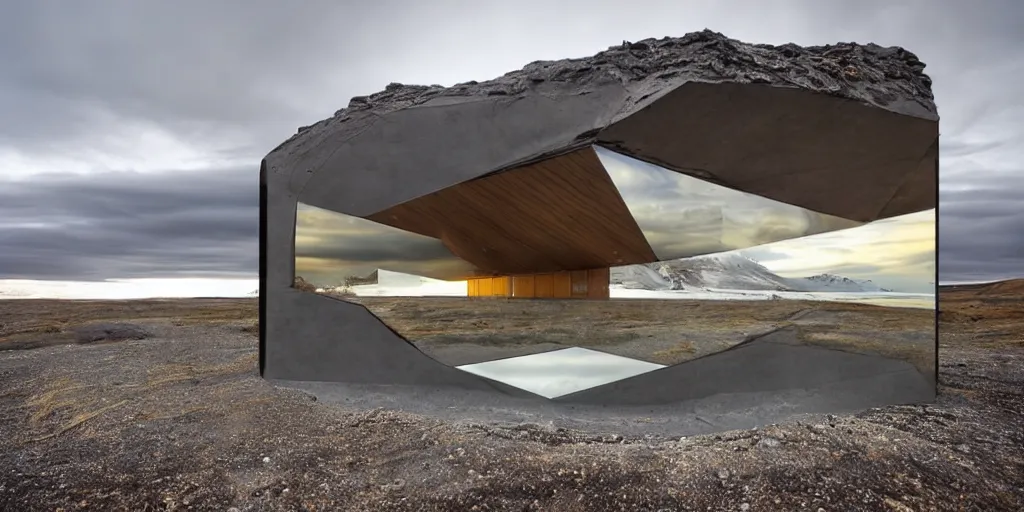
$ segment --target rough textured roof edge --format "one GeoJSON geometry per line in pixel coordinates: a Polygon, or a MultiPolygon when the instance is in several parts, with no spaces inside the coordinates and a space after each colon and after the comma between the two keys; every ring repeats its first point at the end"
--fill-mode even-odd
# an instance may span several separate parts
{"type": "Polygon", "coordinates": [[[317,143],[326,133],[346,124],[361,124],[372,118],[446,97],[465,101],[474,97],[517,96],[529,92],[543,82],[560,82],[586,90],[587,86],[619,82],[633,93],[624,111],[668,87],[691,81],[712,82],[755,83],[797,88],[849,99],[903,114],[938,119],[930,78],[923,72],[925,65],[911,52],[899,47],[882,47],[874,44],[840,43],[833,45],[803,47],[793,44],[777,46],[745,43],[706,29],[676,38],[668,37],[623,43],[590,57],[552,61],[536,61],[493,80],[461,83],[451,87],[390,84],[382,91],[366,96],[355,97],[332,117],[304,128],[273,150],[291,152],[317,143]]]}

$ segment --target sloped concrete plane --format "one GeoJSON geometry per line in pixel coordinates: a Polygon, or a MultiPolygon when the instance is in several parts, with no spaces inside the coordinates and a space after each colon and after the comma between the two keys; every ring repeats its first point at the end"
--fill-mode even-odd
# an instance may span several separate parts
{"type": "MultiPolygon", "coordinates": [[[[536,62],[492,80],[445,87],[389,84],[383,92],[356,98],[330,118],[303,128],[267,155],[261,165],[260,374],[271,380],[406,386],[493,394],[528,402],[632,407],[731,397],[738,415],[745,395],[803,403],[789,411],[830,412],[935,399],[937,365],[933,290],[889,290],[908,281],[880,259],[837,267],[880,275],[870,281],[828,269],[783,275],[736,253],[764,246],[781,255],[799,243],[811,252],[850,233],[891,233],[881,246],[897,254],[909,231],[895,228],[937,209],[939,119],[924,64],[904,48],[848,43],[816,47],[755,45],[706,31],[683,36],[623,43],[590,57],[536,62]],[[931,296],[925,307],[894,307],[910,297],[931,296]],[[738,285],[740,273],[773,285],[738,285]]],[[[934,270],[934,239],[930,243],[900,262],[934,270]]],[[[878,252],[851,246],[801,260],[817,262],[878,252]]],[[[849,235],[850,245],[870,237],[849,235]]]]}

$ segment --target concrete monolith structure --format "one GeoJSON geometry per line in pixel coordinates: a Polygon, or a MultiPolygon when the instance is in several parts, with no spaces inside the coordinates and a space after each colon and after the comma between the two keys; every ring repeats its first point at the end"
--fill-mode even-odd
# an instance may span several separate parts
{"type": "MultiPolygon", "coordinates": [[[[449,367],[427,357],[362,306],[294,289],[295,222],[297,202],[386,223],[387,212],[465,183],[580,153],[595,145],[699,179],[851,221],[869,222],[937,207],[938,117],[924,65],[908,50],[850,43],[816,47],[753,45],[706,31],[680,37],[627,42],[586,58],[531,63],[492,81],[462,83],[451,87],[389,84],[383,92],[356,98],[330,118],[305,127],[266,156],[261,167],[260,369],[263,376],[274,379],[453,387],[529,396],[527,392],[449,367]]],[[[471,229],[443,230],[443,223],[459,221],[437,206],[423,231],[451,233],[445,241],[455,254],[499,268],[511,257],[475,238],[471,229]]],[[[814,377],[803,383],[787,362],[785,383],[768,374],[753,372],[742,389],[815,386],[814,377]]],[[[865,404],[932,399],[935,385],[918,393],[889,394],[875,387],[865,404]]],[[[613,402],[636,403],[635,395],[625,396],[628,379],[607,396],[613,402]]],[[[870,378],[865,361],[856,362],[856,379],[870,378]]],[[[693,398],[660,392],[657,401],[693,398]]],[[[739,351],[722,356],[735,369],[739,351]]],[[[581,393],[588,403],[602,400],[594,392],[581,393]]],[[[645,378],[654,383],[672,371],[645,378]]],[[[746,352],[771,350],[765,343],[746,352]]],[[[879,371],[891,375],[893,367],[884,365],[879,371]]],[[[744,376],[715,374],[733,381],[744,376]]]]}

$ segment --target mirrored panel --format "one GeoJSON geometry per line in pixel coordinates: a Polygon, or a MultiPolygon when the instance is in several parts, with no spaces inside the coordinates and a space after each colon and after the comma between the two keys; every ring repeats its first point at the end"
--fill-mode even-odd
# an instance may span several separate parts
{"type": "MultiPolygon", "coordinates": [[[[614,299],[715,303],[723,306],[722,315],[706,326],[701,339],[710,340],[707,334],[749,315],[771,325],[788,328],[793,341],[803,344],[906,361],[934,381],[936,348],[935,317],[935,210],[870,223],[861,227],[788,240],[736,251],[611,269],[610,296],[614,299]]],[[[722,341],[713,350],[742,341],[740,337],[722,341]]]]}
{"type": "MultiPolygon", "coordinates": [[[[430,207],[430,216],[412,216],[416,208],[396,209],[395,222],[415,226],[418,232],[300,204],[296,215],[295,287],[360,304],[429,357],[462,370],[501,381],[548,398],[586,401],[588,393],[609,393],[608,386],[651,379],[671,379],[655,387],[675,389],[684,399],[688,391],[736,386],[736,375],[709,370],[726,356],[751,369],[748,392],[790,384],[796,366],[805,386],[825,385],[845,370],[858,379],[897,375],[904,389],[934,388],[935,335],[934,330],[934,210],[862,226],[749,196],[732,201],[730,194],[745,195],[678,174],[684,180],[672,186],[636,188],[667,191],[664,200],[628,203],[639,193],[622,193],[631,212],[647,220],[634,223],[666,253],[736,250],[622,266],[509,273],[484,272],[455,254],[466,254],[485,262],[489,241],[516,231],[519,241],[542,236],[543,224],[506,229],[501,222],[516,223],[512,213],[488,220],[491,231],[453,230],[461,217],[447,216],[443,200],[430,207]],[[713,374],[698,385],[685,383],[687,376],[713,374]],[[659,210],[668,220],[656,223],[659,210]]],[[[574,222],[574,229],[586,229],[592,205],[581,203],[578,215],[565,202],[552,222],[574,222]]],[[[502,174],[504,182],[530,182],[530,167],[502,174]]],[[[514,245],[506,237],[500,246],[506,262],[514,245]]],[[[493,195],[479,207],[496,208],[503,196],[493,195]]],[[[627,191],[630,182],[621,171],[615,185],[627,191]]],[[[459,215],[474,214],[466,200],[458,204],[459,215]]],[[[555,201],[560,193],[554,181],[545,192],[555,201]]],[[[478,191],[487,187],[486,178],[472,182],[478,191]]],[[[538,246],[526,244],[523,250],[534,257],[538,246]]],[[[663,175],[637,173],[632,182],[648,177],[663,175]]]]}
{"type": "Polygon", "coordinates": [[[515,386],[548,398],[555,398],[663,368],[663,365],[578,347],[570,347],[542,353],[459,366],[463,370],[515,386]]]}
{"type": "Polygon", "coordinates": [[[595,151],[639,227],[659,260],[667,260],[746,248],[773,242],[854,227],[860,223],[808,210],[762,197],[726,188],[617,153],[601,147],[595,147],[595,151]]]}
{"type": "Polygon", "coordinates": [[[440,240],[402,230],[367,220],[299,203],[296,214],[295,259],[295,285],[300,288],[338,296],[401,296],[448,295],[465,296],[466,279],[480,274],[472,265],[453,255],[440,240]]]}

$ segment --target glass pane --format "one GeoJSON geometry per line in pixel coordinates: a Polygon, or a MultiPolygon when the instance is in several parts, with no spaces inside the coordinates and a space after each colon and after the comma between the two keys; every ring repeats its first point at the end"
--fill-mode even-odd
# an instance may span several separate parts
{"type": "Polygon", "coordinates": [[[295,259],[296,283],[325,293],[343,296],[359,295],[372,296],[465,295],[466,278],[479,274],[473,266],[451,254],[441,241],[360,218],[310,206],[300,203],[296,215],[295,259]]]}
{"type": "Polygon", "coordinates": [[[935,355],[935,210],[870,223],[860,227],[772,243],[748,249],[647,264],[612,268],[610,292],[612,299],[678,300],[680,305],[702,300],[704,312],[710,303],[722,306],[717,315],[692,315],[684,330],[699,332],[702,345],[717,339],[720,348],[737,344],[744,337],[728,329],[736,321],[753,328],[755,319],[762,319],[766,325],[793,327],[794,339],[805,344],[900,359],[909,362],[933,380],[935,355]],[[725,337],[713,336],[714,331],[726,331],[725,337]]]}
{"type": "Polygon", "coordinates": [[[769,199],[720,186],[623,155],[601,147],[596,147],[597,154],[659,261],[746,248],[773,242],[859,226],[860,223],[815,212],[769,199]]]}
{"type": "MultiPolygon", "coordinates": [[[[471,265],[454,256],[440,240],[331,211],[300,205],[296,223],[296,286],[361,304],[431,358],[461,369],[509,383],[547,397],[586,400],[586,393],[604,393],[605,388],[678,369],[685,378],[727,349],[763,345],[769,332],[774,342],[843,354],[877,357],[879,374],[892,375],[892,363],[905,364],[934,381],[934,211],[843,229],[826,218],[816,225],[813,215],[780,216],[794,222],[773,224],[773,237],[788,239],[740,250],[610,269],[509,276],[484,276],[471,265]],[[817,229],[829,232],[795,239],[799,232],[817,229]]],[[[792,370],[775,372],[764,358],[752,358],[743,365],[769,386],[792,370]]],[[[712,231],[747,225],[736,219],[718,223],[712,231]]],[[[710,192],[689,201],[718,201],[716,208],[726,206],[710,192]]],[[[707,385],[727,387],[734,376],[724,375],[707,385]]],[[[719,240],[761,240],[748,232],[740,237],[718,236],[719,240]]],[[[694,247],[689,241],[665,247],[694,247]]]]}
{"type": "Polygon", "coordinates": [[[459,366],[460,369],[512,385],[549,398],[554,398],[634,376],[664,367],[665,366],[583,348],[573,347],[542,353],[459,366]]]}

